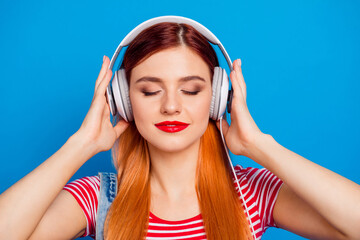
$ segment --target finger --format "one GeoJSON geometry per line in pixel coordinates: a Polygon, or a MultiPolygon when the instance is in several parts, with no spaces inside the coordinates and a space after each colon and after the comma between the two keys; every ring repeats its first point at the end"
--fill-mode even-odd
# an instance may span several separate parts
{"type": "MultiPolygon", "coordinates": [[[[230,74],[231,81],[233,89],[233,102],[234,102],[236,98],[244,99],[243,92],[239,83],[238,77],[236,71],[237,70],[233,70],[230,74]]],[[[235,60],[234,62],[234,68],[235,66],[235,60]]]]}
{"type": "Polygon", "coordinates": [[[234,70],[230,72],[230,77],[232,85],[233,91],[234,89],[234,95],[235,93],[235,92],[240,91],[241,91],[241,88],[237,80],[237,78],[235,70],[234,70]]]}
{"type": "Polygon", "coordinates": [[[105,106],[103,112],[103,116],[105,116],[105,118],[109,118],[110,120],[110,108],[107,102],[105,102],[105,106]]]}
{"type": "Polygon", "coordinates": [[[242,64],[240,59],[237,59],[235,62],[234,67],[236,74],[237,78],[236,78],[242,90],[243,95],[245,100],[246,100],[246,84],[243,75],[241,65],[242,64]]]}
{"type": "Polygon", "coordinates": [[[119,138],[120,136],[125,130],[129,125],[129,123],[123,120],[120,120],[116,125],[114,128],[114,129],[116,133],[116,138],[119,138]]]}
{"type": "Polygon", "coordinates": [[[110,61],[109,63],[109,59],[108,57],[104,55],[104,58],[102,66],[99,74],[95,84],[95,93],[100,83],[104,77],[108,69],[109,65],[110,61]]]}
{"type": "Polygon", "coordinates": [[[108,84],[110,80],[112,75],[111,70],[108,70],[105,75],[103,81],[99,84],[98,88],[97,88],[92,100],[91,105],[90,111],[95,111],[102,114],[102,115],[99,116],[104,116],[105,112],[104,110],[106,107],[105,105],[107,104],[106,97],[105,93],[107,85],[108,84]]]}
{"type": "MultiPolygon", "coordinates": [[[[96,95],[104,96],[105,98],[106,89],[109,83],[112,76],[112,72],[109,68],[106,72],[105,76],[104,77],[97,88],[95,94],[96,95]]],[[[106,102],[106,99],[105,100],[106,102]]]]}

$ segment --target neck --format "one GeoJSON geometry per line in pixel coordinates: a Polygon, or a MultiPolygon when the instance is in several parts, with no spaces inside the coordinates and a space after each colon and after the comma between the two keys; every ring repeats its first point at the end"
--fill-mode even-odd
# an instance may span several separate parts
{"type": "Polygon", "coordinates": [[[179,152],[163,152],[149,144],[149,151],[151,162],[151,170],[150,175],[151,189],[152,193],[166,196],[173,199],[178,199],[185,195],[190,195],[195,193],[196,169],[198,160],[200,140],[183,150],[179,152]]]}

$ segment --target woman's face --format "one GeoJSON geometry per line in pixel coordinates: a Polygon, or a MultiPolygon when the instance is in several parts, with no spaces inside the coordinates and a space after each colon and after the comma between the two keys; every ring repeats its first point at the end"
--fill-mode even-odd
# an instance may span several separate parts
{"type": "Polygon", "coordinates": [[[183,150],[198,142],[205,131],[207,127],[209,119],[209,111],[212,93],[209,67],[201,57],[187,47],[181,46],[164,50],[154,54],[132,69],[131,75],[129,92],[134,116],[134,120],[138,130],[151,146],[166,152],[174,152],[183,150]]]}

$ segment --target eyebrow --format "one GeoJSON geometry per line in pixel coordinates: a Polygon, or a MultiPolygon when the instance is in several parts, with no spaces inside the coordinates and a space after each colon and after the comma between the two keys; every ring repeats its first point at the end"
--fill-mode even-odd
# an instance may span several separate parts
{"type": "MultiPolygon", "coordinates": [[[[141,77],[140,79],[136,80],[135,84],[139,83],[140,82],[152,82],[159,83],[163,81],[159,78],[155,77],[144,76],[146,77],[141,77]]],[[[193,76],[188,76],[180,78],[179,81],[182,82],[187,82],[193,80],[199,80],[205,82],[206,82],[204,78],[201,77],[196,75],[191,75],[193,76]]]]}

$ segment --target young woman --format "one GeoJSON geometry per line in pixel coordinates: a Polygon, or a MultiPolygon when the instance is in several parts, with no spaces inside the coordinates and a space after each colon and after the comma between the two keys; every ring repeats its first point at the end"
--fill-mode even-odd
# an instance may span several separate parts
{"type": "Polygon", "coordinates": [[[223,121],[224,135],[228,147],[234,154],[247,156],[264,167],[263,169],[234,167],[244,197],[240,197],[236,181],[230,170],[218,129],[221,125],[208,117],[212,94],[212,78],[218,62],[215,52],[205,37],[188,24],[160,23],[141,32],[131,43],[126,51],[122,65],[125,70],[129,86],[129,94],[134,121],[117,120],[114,127],[110,120],[110,112],[105,93],[113,72],[109,69],[109,58],[105,56],[95,87],[95,92],[90,109],[78,131],[50,158],[3,193],[0,197],[0,239],[69,239],[94,234],[96,224],[100,181],[98,176],[82,178],[66,185],[75,172],[89,159],[96,154],[114,147],[113,158],[117,171],[117,193],[106,217],[104,231],[105,239],[219,239],[260,239],[265,230],[271,226],[279,227],[311,239],[360,239],[360,189],[359,185],[296,154],[278,144],[271,135],[262,133],[250,115],[246,102],[246,88],[239,59],[234,61],[230,77],[234,92],[231,108],[231,126],[223,121]],[[249,220],[244,210],[246,203],[249,213],[249,220]]]}

